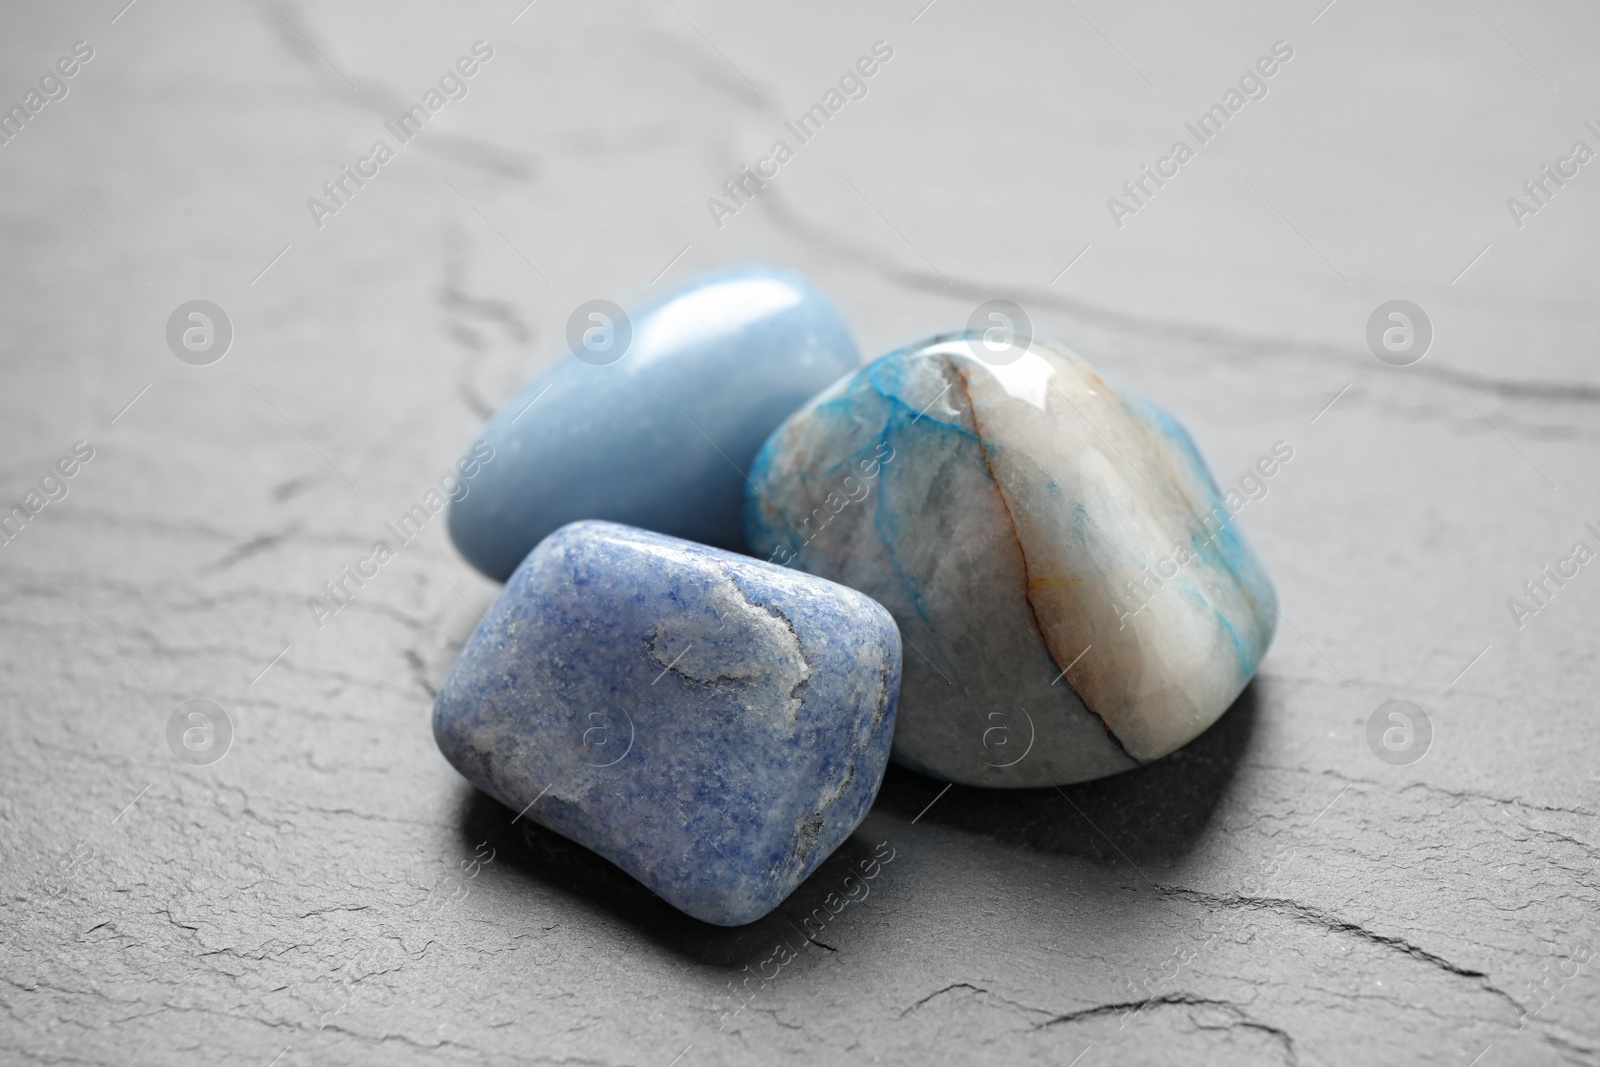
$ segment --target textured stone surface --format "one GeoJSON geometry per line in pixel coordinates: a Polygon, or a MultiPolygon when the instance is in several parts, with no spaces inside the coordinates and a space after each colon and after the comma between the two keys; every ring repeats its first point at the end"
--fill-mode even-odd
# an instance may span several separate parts
{"type": "MultiPolygon", "coordinates": [[[[1014,787],[1065,784],[1106,776],[1166,755],[1210,727],[1247,685],[1274,632],[1273,585],[1232,521],[1249,501],[1235,488],[1221,494],[1190,436],[1168,413],[1105,380],[1065,343],[1039,338],[991,354],[979,334],[942,337],[884,356],[816,398],[784,422],[757,456],[746,501],[747,538],[753,553],[860,589],[889,607],[913,651],[894,745],[896,759],[917,770],[969,785],[1014,787]]],[[[1261,470],[1274,474],[1293,448],[1282,442],[1261,470]]],[[[1251,497],[1265,498],[1266,482],[1253,473],[1251,497]]]]}
{"type": "Polygon", "coordinates": [[[1576,6],[1333,4],[1248,4],[800,5],[553,3],[490,5],[137,3],[36,5],[0,15],[6,103],[83,38],[97,56],[0,157],[0,501],[17,500],[81,438],[96,454],[0,558],[0,1050],[23,1065],[517,1065],[934,1064],[1107,1064],[1424,1065],[1589,1064],[1600,1047],[1600,972],[1557,983],[1576,944],[1597,945],[1600,721],[1595,714],[1600,579],[1588,567],[1519,631],[1505,603],[1599,518],[1600,408],[1593,242],[1600,220],[1592,163],[1517,231],[1504,202],[1583,132],[1582,102],[1600,100],[1596,13],[1576,6]],[[950,788],[893,766],[863,826],[772,915],[746,928],[709,930],[599,859],[476,792],[438,753],[429,728],[434,692],[497,591],[451,548],[439,516],[319,631],[305,602],[438,481],[483,422],[521,388],[531,355],[554,358],[573,308],[751,260],[799,268],[836,296],[868,354],[963,326],[979,302],[1006,296],[1188,424],[1224,485],[1284,438],[1296,458],[1238,518],[1272,574],[1284,616],[1255,682],[1209,732],[1152,766],[1057,791],[950,788]],[[470,89],[318,231],[304,203],[481,36],[497,51],[470,89]],[[1119,231],[1104,204],[1279,37],[1295,45],[1294,60],[1119,231]],[[883,37],[895,57],[740,213],[714,228],[704,203],[883,37]],[[1386,367],[1365,346],[1367,316],[1396,296],[1420,303],[1436,324],[1435,351],[1410,368],[1386,367]],[[172,309],[197,296],[217,301],[237,326],[233,351],[210,368],[181,364],[163,341],[172,309]],[[210,768],[181,765],[164,738],[173,709],[194,698],[223,705],[237,726],[232,752],[210,768]],[[1434,747],[1409,768],[1379,762],[1364,740],[1369,714],[1400,697],[1434,717],[1434,747]],[[888,842],[865,901],[828,902],[888,842]]]}
{"type": "Polygon", "coordinates": [[[595,335],[597,365],[569,355],[536,379],[500,410],[481,435],[498,452],[498,464],[485,470],[475,492],[450,506],[451,538],[467,559],[490,576],[504,580],[540,539],[567,522],[590,518],[611,519],[734,550],[744,546],[739,527],[744,470],[768,433],[796,406],[857,365],[857,352],[847,326],[831,300],[793,272],[741,267],[691,280],[629,312],[624,322],[580,317],[580,324],[611,333],[595,335]]]}
{"type": "Polygon", "coordinates": [[[442,752],[469,780],[518,813],[605,856],[680,910],[713,924],[740,926],[771,912],[857,828],[878,790],[888,757],[900,680],[900,640],[892,619],[879,604],[852,590],[739,555],[619,524],[589,521],[567,525],[543,540],[516,570],[444,681],[434,712],[434,734],[442,752]]]}

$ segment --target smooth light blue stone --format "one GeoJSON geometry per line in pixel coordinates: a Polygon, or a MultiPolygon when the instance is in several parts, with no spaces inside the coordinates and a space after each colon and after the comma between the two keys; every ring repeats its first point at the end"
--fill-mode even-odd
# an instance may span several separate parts
{"type": "Polygon", "coordinates": [[[756,267],[723,271],[686,283],[630,312],[633,342],[619,361],[595,366],[570,354],[537,379],[492,419],[482,436],[496,455],[472,481],[468,495],[450,506],[449,530],[461,554],[483,573],[503,581],[540,540],[567,522],[589,518],[614,520],[733,550],[742,550],[741,511],[745,472],[766,437],[798,405],[859,364],[857,348],[835,304],[806,280],[790,272],[756,267]]]}
{"type": "Polygon", "coordinates": [[[876,796],[889,754],[901,673],[900,635],[885,608],[862,594],[820,578],[691,542],[609,522],[584,521],[557,530],[526,557],[461,653],[436,700],[433,731],[441,751],[465,777],[511,809],[599,853],[683,912],[707,922],[729,926],[751,922],[775,908],[858,826],[876,796]]]}

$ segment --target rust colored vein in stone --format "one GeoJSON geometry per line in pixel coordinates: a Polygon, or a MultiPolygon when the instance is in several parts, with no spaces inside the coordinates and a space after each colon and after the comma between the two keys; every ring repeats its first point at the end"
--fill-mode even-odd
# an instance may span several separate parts
{"type": "Polygon", "coordinates": [[[1035,580],[1030,577],[1027,556],[1009,503],[992,466],[976,406],[972,398],[967,377],[953,359],[947,358],[947,364],[960,383],[972,418],[979,449],[992,484],[1000,501],[1018,550],[1025,577],[1025,596],[1035,628],[1053,665],[1061,669],[1061,678],[1086,710],[1100,721],[1109,740],[1130,759],[1137,763],[1106,721],[1089,703],[1068,678],[1042,626],[1032,593],[1035,580]]]}

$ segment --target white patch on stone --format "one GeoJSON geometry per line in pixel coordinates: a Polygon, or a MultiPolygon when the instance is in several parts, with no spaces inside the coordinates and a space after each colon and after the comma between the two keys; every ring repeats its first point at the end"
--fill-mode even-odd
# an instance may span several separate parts
{"type": "Polygon", "coordinates": [[[990,372],[1008,395],[1026,403],[1042,412],[1047,410],[1047,392],[1050,380],[1056,373],[1055,368],[1038,354],[1030,351],[1011,363],[1003,365],[991,365],[990,372]]]}
{"type": "Polygon", "coordinates": [[[658,623],[651,640],[651,654],[664,668],[698,683],[715,686],[736,683],[739,701],[749,714],[786,734],[793,732],[802,700],[791,693],[812,674],[796,636],[786,621],[760,605],[749,602],[737,586],[720,567],[707,573],[706,595],[694,605],[658,623]]]}

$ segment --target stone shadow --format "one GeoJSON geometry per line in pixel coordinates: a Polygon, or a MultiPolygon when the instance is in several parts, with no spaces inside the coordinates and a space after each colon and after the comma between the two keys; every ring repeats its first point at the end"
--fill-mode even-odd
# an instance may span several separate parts
{"type": "MultiPolygon", "coordinates": [[[[603,913],[678,957],[732,974],[771,958],[779,941],[801,951],[819,951],[808,943],[805,921],[833,893],[836,908],[846,892],[846,878],[854,875],[850,887],[862,885],[863,864],[873,870],[874,848],[860,830],[846,841],[772,913],[743,927],[723,927],[697,920],[677,910],[603,857],[525,818],[512,821],[516,813],[475,788],[465,801],[459,818],[460,836],[468,852],[486,839],[496,851],[495,867],[514,871],[544,895],[556,898],[560,907],[603,913]]],[[[826,944],[826,934],[816,940],[826,944]]]]}
{"type": "MultiPolygon", "coordinates": [[[[1179,752],[1134,771],[1095,781],[1057,788],[1001,790],[954,786],[940,798],[943,782],[891,765],[873,810],[931,830],[975,835],[1020,848],[1075,858],[1106,867],[1129,863],[1155,870],[1177,863],[1199,840],[1248,747],[1258,713],[1257,689],[1253,683],[1213,727],[1179,752]]],[[[682,914],[604,858],[528,820],[474,788],[464,802],[459,819],[460,834],[468,851],[486,839],[497,851],[496,867],[514,871],[536,894],[551,896],[560,907],[601,913],[676,956],[710,969],[713,980],[741,978],[769,964],[779,943],[808,954],[829,949],[826,931],[808,941],[806,920],[813,917],[859,882],[875,851],[864,827],[846,841],[774,913],[746,926],[730,928],[705,923],[682,914]]]]}
{"type": "MultiPolygon", "coordinates": [[[[1006,844],[1106,865],[1124,862],[1159,868],[1175,865],[1197,843],[1251,743],[1259,712],[1259,684],[1254,680],[1211,728],[1177,752],[1140,768],[1106,778],[1066,786],[1009,790],[955,785],[916,821],[985,837],[1006,844]]],[[[945,786],[940,781],[891,764],[874,808],[913,821],[945,786]]]]}

